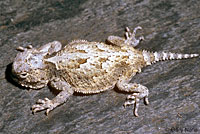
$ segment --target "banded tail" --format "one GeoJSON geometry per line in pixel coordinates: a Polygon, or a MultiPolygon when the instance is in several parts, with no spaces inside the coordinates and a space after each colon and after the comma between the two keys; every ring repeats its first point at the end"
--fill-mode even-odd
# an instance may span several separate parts
{"type": "Polygon", "coordinates": [[[144,59],[147,65],[152,65],[150,64],[155,63],[159,61],[172,60],[186,59],[191,58],[197,57],[200,55],[198,54],[182,54],[167,52],[158,52],[150,53],[152,52],[143,51],[143,53],[144,59]]]}

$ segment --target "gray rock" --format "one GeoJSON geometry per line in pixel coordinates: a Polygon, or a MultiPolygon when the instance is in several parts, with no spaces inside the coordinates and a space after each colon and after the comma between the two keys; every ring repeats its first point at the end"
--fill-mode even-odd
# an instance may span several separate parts
{"type": "Polygon", "coordinates": [[[134,117],[131,106],[125,109],[123,108],[123,104],[127,95],[114,90],[108,91],[100,94],[90,95],[82,95],[76,94],[68,100],[68,102],[52,111],[47,117],[43,112],[32,114],[30,108],[38,99],[46,97],[53,98],[54,94],[47,88],[39,90],[28,90],[19,86],[12,81],[9,76],[12,62],[17,52],[15,48],[32,44],[35,48],[52,41],[57,40],[65,44],[70,41],[76,39],[85,39],[91,41],[103,41],[110,35],[115,35],[122,36],[125,26],[132,28],[142,25],[143,29],[137,36],[144,35],[146,40],[140,44],[137,48],[153,51],[168,51],[186,53],[200,53],[200,28],[199,9],[200,1],[182,1],[176,0],[172,1],[166,0],[153,1],[145,0],[124,1],[116,0],[105,0],[99,1],[91,0],[57,1],[29,1],[15,0],[13,1],[5,0],[0,2],[0,85],[0,133],[17,134],[23,134],[70,133],[89,133],[93,134],[110,133],[122,134],[131,133],[139,134],[144,133],[148,134],[152,133],[157,134],[164,133],[187,132],[200,133],[200,89],[200,77],[199,58],[185,60],[160,62],[151,66],[147,67],[139,74],[134,77],[133,81],[140,83],[148,87],[150,91],[149,100],[151,104],[147,106],[141,103],[139,109],[140,117],[134,117]]]}

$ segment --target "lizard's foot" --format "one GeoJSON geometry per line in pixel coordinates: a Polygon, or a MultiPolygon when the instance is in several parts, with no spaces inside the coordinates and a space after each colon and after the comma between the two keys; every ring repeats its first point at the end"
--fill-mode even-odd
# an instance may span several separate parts
{"type": "Polygon", "coordinates": [[[139,37],[139,39],[137,39],[136,40],[135,35],[137,31],[137,30],[141,30],[143,28],[139,26],[137,27],[132,31],[134,32],[130,32],[130,30],[127,26],[126,28],[125,37],[126,38],[125,43],[133,46],[133,47],[137,46],[140,42],[140,41],[145,39],[144,38],[143,36],[139,37]]]}
{"type": "Polygon", "coordinates": [[[117,86],[121,91],[132,92],[134,93],[132,94],[127,96],[127,100],[124,104],[124,108],[125,107],[129,105],[134,105],[134,115],[137,116],[138,116],[138,112],[137,112],[138,110],[140,98],[141,99],[145,98],[144,99],[145,104],[149,104],[148,97],[149,92],[147,87],[140,84],[134,83],[129,83],[129,80],[126,80],[122,79],[117,82],[117,86]]]}
{"type": "Polygon", "coordinates": [[[66,89],[60,92],[56,97],[51,100],[47,98],[43,99],[45,100],[39,99],[36,103],[36,104],[32,106],[32,112],[34,113],[39,111],[46,110],[46,114],[47,116],[49,112],[58,106],[66,102],[67,98],[72,95],[74,91],[73,92],[72,88],[68,88],[67,86],[68,86],[67,84],[61,81],[56,81],[58,82],[51,81],[51,86],[55,86],[61,90],[64,88],[62,87],[66,87],[66,89]]]}
{"type": "Polygon", "coordinates": [[[54,103],[53,104],[52,100],[50,100],[47,98],[43,99],[45,100],[39,99],[36,103],[36,104],[32,106],[32,112],[34,113],[39,111],[46,110],[46,114],[48,115],[48,113],[56,107],[54,103]]]}
{"type": "MultiPolygon", "coordinates": [[[[137,118],[139,116],[137,110],[138,112],[139,103],[140,99],[141,98],[137,96],[140,96],[140,93],[133,93],[132,95],[128,95],[127,97],[127,101],[124,103],[124,107],[131,105],[134,105],[134,109],[133,112],[134,110],[134,114],[137,118]]],[[[147,95],[145,98],[144,96],[144,101],[147,106],[149,103],[147,95]]]]}

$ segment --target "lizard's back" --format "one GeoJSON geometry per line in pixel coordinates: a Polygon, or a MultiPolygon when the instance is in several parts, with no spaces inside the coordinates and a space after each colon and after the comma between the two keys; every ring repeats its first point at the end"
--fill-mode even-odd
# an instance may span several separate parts
{"type": "Polygon", "coordinates": [[[128,78],[132,76],[141,68],[143,60],[141,52],[131,47],[127,46],[122,48],[118,46],[95,42],[79,41],[73,41],[54,56],[46,60],[55,64],[57,70],[62,70],[61,77],[70,84],[74,88],[76,92],[89,93],[97,93],[114,87],[119,78],[123,77],[128,78]]]}

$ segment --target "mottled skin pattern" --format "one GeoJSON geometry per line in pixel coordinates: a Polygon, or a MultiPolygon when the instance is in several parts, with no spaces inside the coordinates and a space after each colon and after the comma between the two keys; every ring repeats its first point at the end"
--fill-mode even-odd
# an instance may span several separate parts
{"type": "Polygon", "coordinates": [[[115,85],[120,90],[133,93],[127,97],[127,100],[124,105],[130,105],[134,104],[134,112],[135,116],[139,116],[137,112],[140,99],[144,98],[145,103],[148,104],[148,95],[149,93],[148,88],[140,84],[134,83],[128,83],[137,72],[141,72],[141,68],[161,60],[177,59],[197,57],[199,54],[180,54],[160,52],[161,53],[153,53],[145,51],[141,51],[134,48],[143,38],[136,39],[135,36],[136,31],[142,27],[137,27],[132,32],[126,27],[125,38],[114,36],[109,36],[106,43],[94,42],[90,42],[83,40],[74,40],[63,48],[60,42],[56,41],[47,44],[37,49],[28,46],[27,48],[19,47],[18,50],[21,51],[15,58],[12,69],[13,79],[23,86],[37,89],[48,85],[60,91],[60,92],[56,97],[51,100],[47,98],[38,100],[36,104],[32,106],[33,113],[39,111],[46,110],[47,114],[57,106],[64,103],[74,92],[78,92],[86,94],[93,93],[98,93],[106,90],[113,89],[115,85]]]}

